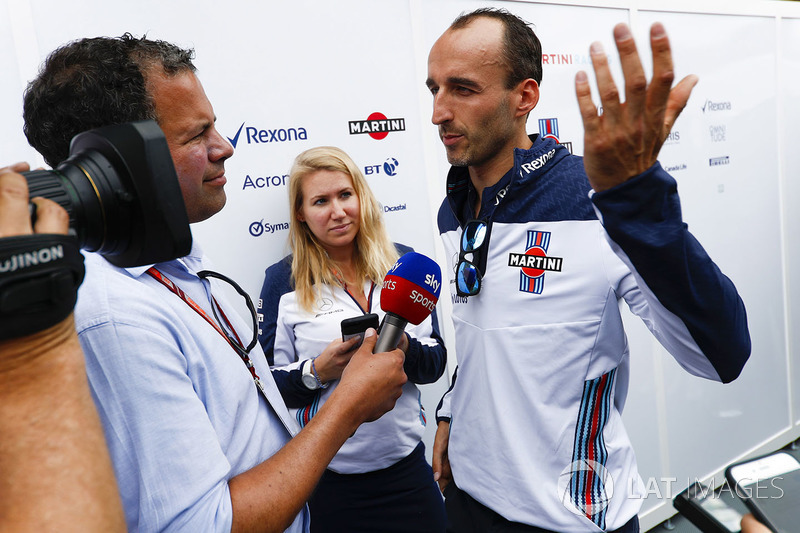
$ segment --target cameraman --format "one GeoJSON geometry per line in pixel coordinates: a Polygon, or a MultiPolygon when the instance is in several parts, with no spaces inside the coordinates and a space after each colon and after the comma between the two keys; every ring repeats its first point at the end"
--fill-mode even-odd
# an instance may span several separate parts
{"type": "MultiPolygon", "coordinates": [[[[85,374],[83,357],[74,326],[71,308],[66,311],[70,315],[53,326],[15,339],[4,307],[0,307],[2,335],[0,342],[0,531],[65,531],[98,532],[125,531],[125,525],[119,495],[97,412],[91,398],[85,374]]],[[[0,250],[5,252],[12,242],[18,251],[33,240],[8,237],[37,234],[66,234],[68,227],[67,213],[54,202],[40,198],[34,199],[37,217],[33,228],[28,208],[27,181],[19,173],[30,169],[21,163],[0,169],[0,250]]],[[[15,305],[2,283],[12,278],[4,268],[0,276],[0,306],[15,305]]]]}

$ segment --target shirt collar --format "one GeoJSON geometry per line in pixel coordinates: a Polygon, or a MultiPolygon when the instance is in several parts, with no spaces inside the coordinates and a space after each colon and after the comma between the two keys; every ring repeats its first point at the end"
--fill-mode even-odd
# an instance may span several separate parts
{"type": "Polygon", "coordinates": [[[189,272],[195,272],[203,269],[203,251],[196,239],[193,239],[190,251],[187,255],[170,261],[139,266],[124,268],[133,278],[138,278],[147,272],[151,267],[155,266],[168,264],[175,265],[179,265],[185,270],[189,272]]]}

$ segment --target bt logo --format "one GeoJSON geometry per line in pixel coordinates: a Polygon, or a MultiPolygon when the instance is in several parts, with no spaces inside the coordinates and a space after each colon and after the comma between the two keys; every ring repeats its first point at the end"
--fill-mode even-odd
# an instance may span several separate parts
{"type": "Polygon", "coordinates": [[[365,175],[380,174],[382,168],[385,175],[390,176],[396,176],[399,163],[397,159],[392,157],[388,157],[382,165],[378,164],[374,165],[369,165],[365,167],[365,175]]]}

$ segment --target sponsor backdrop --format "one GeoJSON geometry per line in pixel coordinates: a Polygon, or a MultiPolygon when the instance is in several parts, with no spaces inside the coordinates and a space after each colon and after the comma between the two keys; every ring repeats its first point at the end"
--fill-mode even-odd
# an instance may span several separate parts
{"type": "MultiPolygon", "coordinates": [[[[701,80],[662,151],[661,160],[679,182],[686,222],[738,287],[747,306],[753,341],[753,355],[741,378],[727,387],[693,378],[680,369],[636,319],[626,315],[632,354],[632,374],[625,416],[649,494],[641,517],[646,528],[675,513],[668,500],[695,478],[722,483],[721,468],[737,458],[783,445],[800,435],[800,337],[795,324],[800,313],[800,253],[792,238],[800,233],[799,202],[800,155],[787,140],[800,137],[800,7],[791,3],[686,1],[604,1],[480,2],[463,0],[311,1],[253,3],[233,0],[221,10],[216,2],[139,2],[133,11],[128,4],[85,0],[80,8],[51,0],[0,0],[0,47],[4,83],[0,85],[0,164],[25,159],[38,166],[42,162],[22,136],[21,93],[48,52],[70,39],[96,35],[143,34],[196,48],[198,72],[218,117],[218,128],[237,150],[226,166],[228,203],[223,212],[193,228],[194,235],[222,271],[235,278],[257,299],[265,268],[288,253],[287,175],[295,154],[317,145],[336,145],[349,152],[364,171],[383,209],[392,238],[438,260],[443,269],[452,267],[442,255],[434,218],[443,194],[447,162],[430,120],[430,98],[424,86],[427,51],[457,13],[486,5],[505,7],[532,21],[543,44],[544,72],[541,100],[527,124],[530,132],[553,136],[577,155],[583,152],[583,131],[574,96],[573,79],[577,70],[591,71],[587,49],[597,39],[609,51],[615,50],[610,30],[618,22],[632,23],[640,50],[649,55],[647,32],[652,21],[663,21],[672,39],[677,78],[696,72],[701,80]]],[[[450,294],[443,290],[439,308],[446,339],[452,339],[450,294]]],[[[447,380],[423,387],[423,402],[431,415],[447,380]]],[[[425,437],[429,458],[434,428],[431,423],[425,437]]],[[[619,61],[612,57],[612,72],[620,79],[619,61]]],[[[458,359],[451,348],[450,373],[458,359]]]]}

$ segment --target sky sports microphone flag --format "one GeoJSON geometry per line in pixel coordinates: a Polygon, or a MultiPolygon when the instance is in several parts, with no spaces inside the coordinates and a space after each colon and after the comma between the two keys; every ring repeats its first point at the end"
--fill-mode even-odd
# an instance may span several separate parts
{"type": "Polygon", "coordinates": [[[441,270],[436,262],[424,255],[414,252],[409,252],[399,258],[384,278],[381,294],[381,307],[386,314],[382,323],[374,353],[389,351],[396,348],[404,329],[409,322],[415,325],[419,324],[433,312],[441,291],[441,270]]]}

